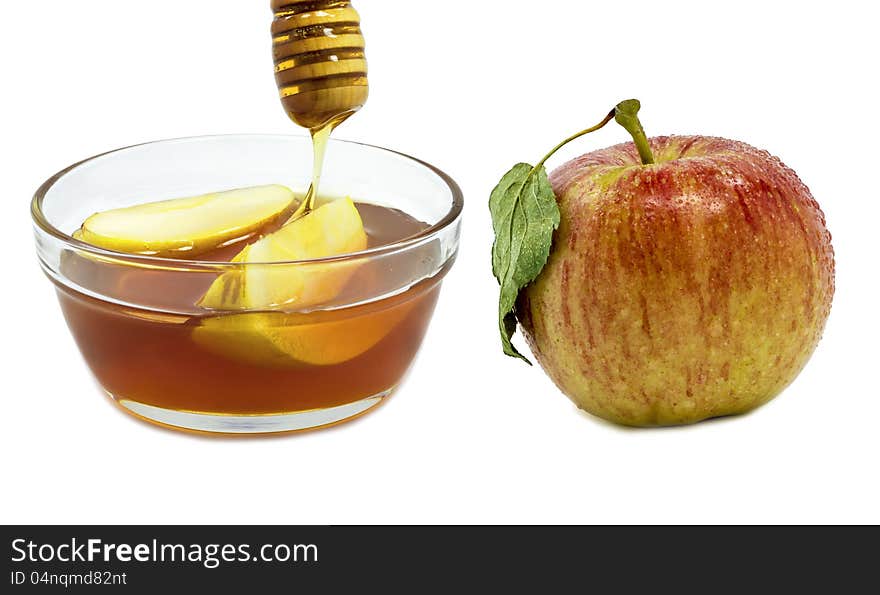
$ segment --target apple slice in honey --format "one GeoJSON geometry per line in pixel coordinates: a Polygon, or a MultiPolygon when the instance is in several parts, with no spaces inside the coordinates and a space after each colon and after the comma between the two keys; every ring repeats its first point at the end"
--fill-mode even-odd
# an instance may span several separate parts
{"type": "Polygon", "coordinates": [[[264,185],[154,202],[100,212],[88,217],[74,237],[90,244],[119,252],[167,257],[190,258],[214,249],[226,243],[249,235],[271,223],[288,210],[296,198],[291,190],[282,185],[264,185]]]}
{"type": "Polygon", "coordinates": [[[351,199],[346,198],[327,203],[248,246],[234,258],[232,262],[249,263],[246,267],[224,273],[211,286],[197,305],[204,308],[218,310],[268,310],[286,307],[300,309],[329,300],[336,296],[357,267],[357,263],[346,262],[306,263],[300,262],[361,251],[367,247],[367,238],[360,215],[351,199]],[[298,261],[293,264],[283,264],[291,261],[298,261]]]}
{"type": "Polygon", "coordinates": [[[317,313],[303,314],[289,314],[281,312],[247,313],[207,318],[193,332],[194,341],[211,352],[240,362],[267,367],[287,367],[301,364],[318,365],[331,365],[344,362],[363,354],[384,338],[406,318],[419,300],[412,300],[383,309],[344,317],[333,313],[326,316],[317,313]]]}
{"type": "MultiPolygon", "coordinates": [[[[346,198],[325,204],[244,249],[233,261],[247,263],[243,270],[229,271],[217,279],[199,303],[201,307],[226,310],[271,310],[288,308],[300,310],[333,300],[360,266],[357,262],[335,261],[309,263],[305,261],[361,251],[367,247],[367,237],[359,214],[353,202],[346,198]]],[[[345,316],[326,312],[288,314],[283,312],[250,312],[206,318],[193,332],[194,341],[209,351],[241,362],[272,367],[307,364],[330,365],[343,362],[362,354],[381,340],[407,316],[413,304],[399,304],[377,313],[345,316]]]]}

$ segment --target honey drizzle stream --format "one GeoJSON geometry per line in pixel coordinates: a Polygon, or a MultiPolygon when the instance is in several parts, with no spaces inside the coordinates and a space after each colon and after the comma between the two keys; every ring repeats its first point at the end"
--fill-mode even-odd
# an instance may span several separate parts
{"type": "Polygon", "coordinates": [[[313,148],[313,166],[311,182],[305,197],[299,204],[296,210],[287,221],[285,224],[296,220],[306,215],[314,209],[320,182],[327,142],[333,130],[342,120],[337,118],[324,125],[310,131],[313,148]]]}

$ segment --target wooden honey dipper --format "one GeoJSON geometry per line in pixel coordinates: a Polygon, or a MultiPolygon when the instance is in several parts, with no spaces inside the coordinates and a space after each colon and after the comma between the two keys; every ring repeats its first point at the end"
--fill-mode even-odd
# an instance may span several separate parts
{"type": "Polygon", "coordinates": [[[315,133],[320,129],[337,125],[365,104],[368,94],[367,68],[364,51],[364,39],[361,32],[358,13],[347,0],[272,0],[271,4],[274,15],[272,28],[275,75],[283,106],[293,121],[315,133]]]}

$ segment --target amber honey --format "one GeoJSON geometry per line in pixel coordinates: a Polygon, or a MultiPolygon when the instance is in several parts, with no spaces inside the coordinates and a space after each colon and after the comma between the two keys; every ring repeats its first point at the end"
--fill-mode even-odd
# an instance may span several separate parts
{"type": "MultiPolygon", "coordinates": [[[[137,403],[169,410],[220,415],[283,414],[336,407],[386,393],[400,382],[420,345],[438,297],[440,281],[449,265],[433,276],[406,283],[413,269],[401,261],[366,260],[352,275],[336,301],[344,304],[346,296],[383,295],[381,288],[392,286],[399,275],[401,290],[379,299],[361,300],[355,305],[300,312],[246,313],[191,311],[217,275],[174,273],[129,266],[116,266],[70,251],[61,267],[78,285],[112,293],[117,299],[110,302],[59,284],[57,290],[65,318],[91,370],[105,390],[121,403],[137,403]],[[155,309],[129,306],[124,303],[159,304],[155,309]],[[251,329],[253,317],[260,323],[260,334],[255,336],[251,329]],[[282,347],[264,340],[266,336],[281,340],[282,347]]],[[[383,246],[426,230],[426,224],[396,209],[357,202],[370,247],[383,246]]],[[[229,261],[251,238],[199,256],[200,260],[229,261]]],[[[425,258],[425,252],[416,252],[410,258],[425,258]]]]}

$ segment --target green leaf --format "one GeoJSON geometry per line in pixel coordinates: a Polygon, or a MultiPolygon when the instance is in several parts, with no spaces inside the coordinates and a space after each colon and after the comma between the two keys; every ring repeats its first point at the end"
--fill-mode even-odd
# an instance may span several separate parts
{"type": "Polygon", "coordinates": [[[638,149],[643,164],[655,163],[648,141],[637,116],[640,106],[639,100],[632,99],[621,102],[598,123],[567,138],[558,144],[534,167],[526,163],[519,163],[506,173],[490,195],[489,205],[495,236],[492,251],[492,264],[493,272],[500,285],[498,324],[504,352],[508,355],[519,358],[531,364],[510,342],[517,326],[515,306],[520,291],[538,276],[545,265],[551,248],[553,232],[560,224],[560,214],[554,193],[548,179],[544,164],[559,149],[575,139],[600,129],[613,119],[629,131],[638,149]]]}
{"type": "Polygon", "coordinates": [[[537,277],[546,263],[551,248],[553,231],[559,227],[560,215],[555,196],[543,165],[535,168],[526,163],[519,163],[506,173],[490,195],[489,205],[495,236],[492,251],[492,271],[500,285],[498,322],[504,354],[519,358],[531,364],[510,342],[517,325],[514,308],[520,291],[537,277]]]}

